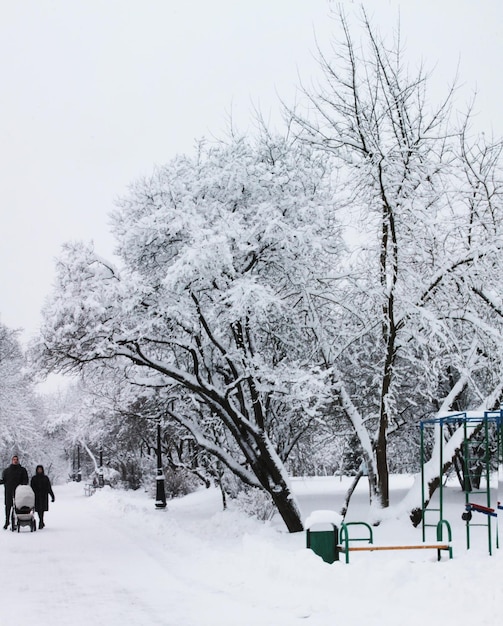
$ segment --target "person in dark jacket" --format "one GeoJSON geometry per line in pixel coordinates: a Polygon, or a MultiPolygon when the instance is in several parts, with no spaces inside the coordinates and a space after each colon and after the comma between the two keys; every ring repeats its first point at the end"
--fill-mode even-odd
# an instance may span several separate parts
{"type": "Polygon", "coordinates": [[[21,484],[25,485],[28,484],[28,476],[27,471],[19,462],[18,455],[13,455],[10,466],[4,469],[0,483],[4,484],[5,506],[5,522],[4,529],[8,528],[10,521],[10,514],[13,504],[13,500],[16,488],[21,484]]]}
{"type": "Polygon", "coordinates": [[[39,529],[43,529],[45,527],[44,518],[44,513],[49,510],[49,494],[51,497],[51,501],[54,502],[55,498],[49,477],[45,474],[43,465],[37,465],[35,474],[31,479],[30,484],[35,496],[35,509],[39,517],[39,529]]]}

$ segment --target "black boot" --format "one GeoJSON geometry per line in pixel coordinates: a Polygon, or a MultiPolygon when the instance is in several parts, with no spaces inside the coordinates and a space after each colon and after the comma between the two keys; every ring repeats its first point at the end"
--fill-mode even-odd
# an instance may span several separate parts
{"type": "Polygon", "coordinates": [[[11,513],[10,505],[9,507],[6,503],[5,508],[5,523],[3,528],[6,529],[9,527],[10,519],[10,511],[11,513]]]}
{"type": "Polygon", "coordinates": [[[43,529],[45,526],[43,516],[43,514],[39,514],[39,529],[43,529]]]}

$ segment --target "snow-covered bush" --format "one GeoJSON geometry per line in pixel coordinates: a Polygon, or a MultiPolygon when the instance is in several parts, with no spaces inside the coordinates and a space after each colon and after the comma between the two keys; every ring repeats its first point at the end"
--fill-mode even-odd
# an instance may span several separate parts
{"type": "Polygon", "coordinates": [[[231,506],[235,507],[239,510],[262,521],[270,521],[277,511],[269,494],[263,490],[257,488],[247,487],[239,492],[231,501],[231,506]]]}

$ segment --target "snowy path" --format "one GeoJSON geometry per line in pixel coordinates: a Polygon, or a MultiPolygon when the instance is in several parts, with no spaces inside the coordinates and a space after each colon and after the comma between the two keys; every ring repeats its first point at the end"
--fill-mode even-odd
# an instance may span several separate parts
{"type": "Polygon", "coordinates": [[[1,625],[15,623],[19,618],[19,607],[24,606],[23,613],[26,617],[36,615],[37,625],[66,623],[71,625],[116,623],[129,624],[166,624],[166,607],[171,605],[170,596],[181,591],[159,559],[145,551],[128,533],[117,514],[107,514],[101,507],[97,510],[82,494],[82,490],[59,488],[58,499],[47,516],[47,528],[32,534],[24,527],[19,534],[4,530],[0,538],[0,548],[3,563],[10,565],[0,569],[0,587],[3,599],[2,604],[1,625]],[[161,577],[166,581],[165,591],[159,596],[159,587],[148,582],[161,577]]]}
{"type": "MultiPolygon", "coordinates": [[[[20,533],[3,530],[0,536],[0,552],[2,559],[0,570],[1,613],[0,626],[6,626],[19,620],[20,610],[25,617],[35,617],[36,626],[115,625],[209,626],[222,623],[222,601],[231,615],[241,614],[246,600],[241,593],[234,593],[241,584],[235,578],[243,566],[235,561],[235,572],[222,557],[225,546],[212,548],[196,534],[207,536],[202,519],[198,519],[197,507],[191,506],[185,511],[184,501],[170,503],[170,512],[153,511],[153,502],[142,494],[137,494],[138,504],[124,505],[115,493],[108,490],[86,499],[81,486],[68,485],[56,489],[57,499],[46,517],[47,527],[32,534],[24,527],[20,533]]],[[[255,624],[255,620],[272,615],[262,607],[255,616],[248,614],[239,624],[255,624]]],[[[248,592],[244,591],[251,605],[256,604],[255,590],[248,592]]],[[[213,492],[209,506],[218,511],[219,503],[213,492]]],[[[209,504],[204,501],[204,519],[209,504]]],[[[242,528],[238,532],[240,542],[242,528]]]]}
{"type": "MultiPolygon", "coordinates": [[[[212,550],[210,570],[197,564],[198,552],[195,548],[197,540],[179,526],[184,524],[183,505],[176,519],[165,512],[153,510],[153,501],[138,493],[140,505],[128,506],[125,512],[113,491],[99,493],[91,498],[84,498],[81,486],[69,485],[56,490],[57,500],[47,515],[47,527],[32,534],[24,527],[19,534],[4,530],[0,537],[0,549],[3,565],[0,569],[1,610],[0,626],[15,623],[19,618],[20,606],[24,616],[36,616],[37,626],[55,626],[61,624],[76,626],[91,624],[141,626],[145,625],[180,626],[221,624],[222,585],[232,587],[227,566],[220,572],[211,571],[219,552],[212,550]],[[176,540],[176,546],[170,546],[170,537],[176,540]],[[200,622],[202,613],[206,615],[204,622],[200,622]]],[[[197,513],[191,509],[188,518],[197,524],[197,513]]],[[[208,551],[202,543],[199,550],[208,558],[208,551]]],[[[225,598],[226,606],[234,604],[233,598],[225,598]]]]}

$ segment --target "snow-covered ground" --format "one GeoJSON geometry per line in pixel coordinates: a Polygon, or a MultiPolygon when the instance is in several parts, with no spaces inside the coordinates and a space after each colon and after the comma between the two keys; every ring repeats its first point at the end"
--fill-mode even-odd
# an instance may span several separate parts
{"type": "MultiPolygon", "coordinates": [[[[85,498],[82,483],[55,487],[57,499],[47,515],[47,528],[32,534],[25,527],[19,534],[4,530],[0,535],[0,626],[25,622],[43,626],[155,626],[291,626],[305,624],[316,626],[401,626],[497,624],[502,608],[503,549],[488,557],[486,535],[473,534],[471,551],[466,550],[462,516],[464,498],[455,487],[447,494],[447,517],[454,525],[454,559],[437,562],[435,551],[371,552],[353,553],[349,566],[342,562],[329,565],[305,547],[305,533],[288,534],[278,519],[264,524],[237,511],[222,512],[219,492],[206,489],[169,503],[166,511],[155,510],[153,501],[143,492],[125,492],[105,489],[85,498]]],[[[337,478],[293,481],[306,517],[315,509],[339,509],[347,483],[337,478]]],[[[420,542],[422,533],[403,520],[388,520],[375,529],[375,542],[420,542]]],[[[365,485],[360,486],[348,516],[362,521],[365,517],[365,485]]],[[[393,496],[398,497],[411,479],[393,477],[393,496]]]]}

